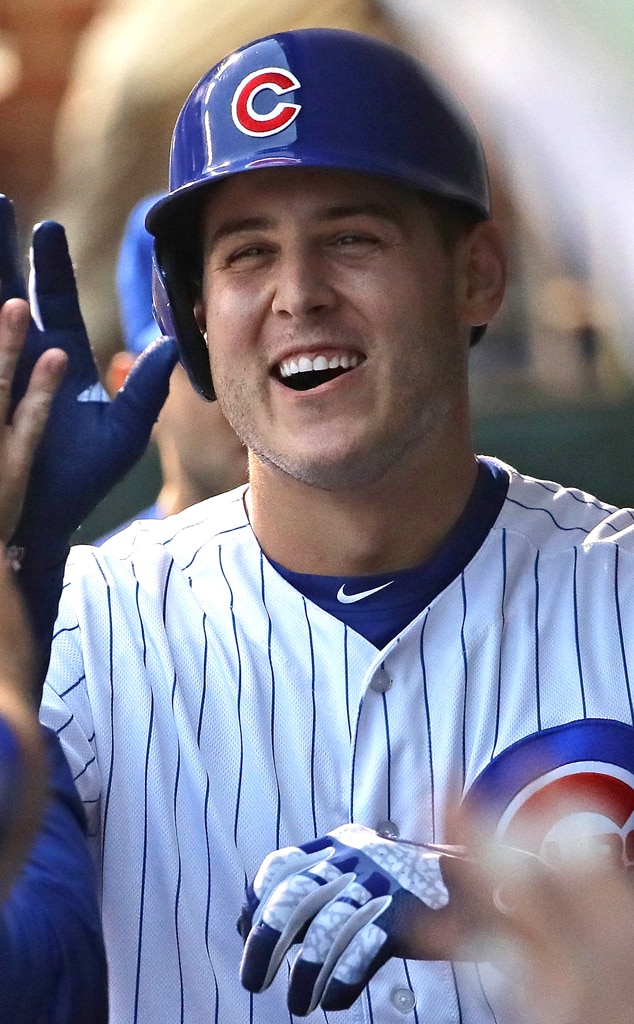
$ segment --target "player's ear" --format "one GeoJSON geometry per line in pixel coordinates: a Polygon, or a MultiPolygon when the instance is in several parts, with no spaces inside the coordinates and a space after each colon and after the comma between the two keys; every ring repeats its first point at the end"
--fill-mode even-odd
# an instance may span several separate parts
{"type": "Polygon", "coordinates": [[[467,231],[458,244],[457,255],[457,266],[458,308],[461,320],[465,325],[473,327],[488,324],[497,311],[503,299],[506,284],[507,260],[505,246],[499,230],[492,221],[487,220],[478,222],[467,231]]]}
{"type": "Polygon", "coordinates": [[[200,297],[195,301],[193,309],[195,321],[201,333],[206,340],[207,336],[206,331],[206,318],[202,298],[200,297]]]}

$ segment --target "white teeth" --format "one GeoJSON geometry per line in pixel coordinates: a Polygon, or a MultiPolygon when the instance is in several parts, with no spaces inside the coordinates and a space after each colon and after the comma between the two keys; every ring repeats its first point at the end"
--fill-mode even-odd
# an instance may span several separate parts
{"type": "Polygon", "coordinates": [[[356,367],[360,362],[360,357],[352,353],[329,357],[321,355],[312,358],[303,355],[296,359],[290,359],[282,361],[279,366],[280,377],[286,378],[299,373],[341,368],[348,369],[356,367]]]}

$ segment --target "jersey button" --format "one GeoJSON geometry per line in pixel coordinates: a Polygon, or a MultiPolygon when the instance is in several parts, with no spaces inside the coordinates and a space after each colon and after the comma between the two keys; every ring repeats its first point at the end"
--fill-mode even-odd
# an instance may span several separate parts
{"type": "Polygon", "coordinates": [[[391,820],[384,819],[378,822],[375,827],[375,831],[384,835],[388,838],[397,838],[400,833],[398,826],[391,820]]]}
{"type": "Polygon", "coordinates": [[[416,1005],[416,998],[413,992],[407,988],[395,988],[391,994],[391,999],[392,1003],[396,1009],[403,1013],[407,1013],[413,1010],[416,1005]]]}
{"type": "Polygon", "coordinates": [[[392,685],[392,680],[387,672],[383,669],[379,669],[374,676],[370,684],[370,688],[377,693],[383,693],[388,691],[392,685]]]}

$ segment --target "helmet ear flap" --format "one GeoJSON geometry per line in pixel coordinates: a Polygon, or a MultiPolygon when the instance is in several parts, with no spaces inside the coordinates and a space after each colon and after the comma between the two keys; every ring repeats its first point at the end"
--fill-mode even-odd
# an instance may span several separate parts
{"type": "Polygon", "coordinates": [[[206,343],[195,319],[189,276],[184,270],[184,260],[169,246],[161,246],[159,254],[155,243],[153,262],[153,277],[152,290],[154,315],[162,334],[177,338],[182,363],[193,387],[206,401],[216,400],[211,374],[206,343]]]}

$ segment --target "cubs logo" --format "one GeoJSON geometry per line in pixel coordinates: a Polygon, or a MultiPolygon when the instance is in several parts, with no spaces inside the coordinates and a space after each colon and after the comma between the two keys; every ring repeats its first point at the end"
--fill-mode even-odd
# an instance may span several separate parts
{"type": "Polygon", "coordinates": [[[634,870],[634,727],[619,722],[595,719],[570,723],[525,738],[504,751],[485,768],[465,797],[465,805],[485,814],[498,839],[509,846],[529,850],[555,866],[587,849],[628,870],[634,870]]]}
{"type": "Polygon", "coordinates": [[[254,104],[257,96],[268,91],[276,96],[282,96],[289,92],[301,87],[298,79],[288,70],[277,67],[268,67],[253,72],[243,79],[234,92],[231,108],[233,121],[238,129],[244,134],[255,137],[262,137],[277,134],[289,126],[296,118],[301,108],[300,104],[289,102],[278,102],[265,113],[256,110],[254,104]]]}

